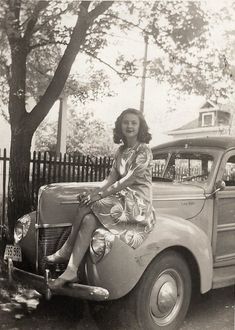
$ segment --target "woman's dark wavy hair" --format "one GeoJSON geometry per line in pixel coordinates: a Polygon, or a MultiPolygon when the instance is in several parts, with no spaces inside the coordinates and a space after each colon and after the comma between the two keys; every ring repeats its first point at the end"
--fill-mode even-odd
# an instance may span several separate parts
{"type": "Polygon", "coordinates": [[[152,137],[150,133],[149,132],[149,128],[143,115],[140,111],[133,108],[129,108],[125,110],[118,116],[118,117],[115,123],[115,127],[113,130],[113,137],[114,143],[119,144],[123,142],[125,146],[126,142],[126,141],[125,137],[122,132],[121,125],[123,118],[126,114],[133,114],[137,116],[139,118],[140,124],[137,140],[140,142],[148,144],[152,137]]]}

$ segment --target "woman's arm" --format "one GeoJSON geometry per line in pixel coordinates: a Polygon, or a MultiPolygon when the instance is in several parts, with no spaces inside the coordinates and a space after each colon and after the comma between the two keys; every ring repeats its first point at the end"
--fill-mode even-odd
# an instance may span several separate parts
{"type": "Polygon", "coordinates": [[[136,177],[144,175],[145,170],[149,167],[152,161],[152,153],[150,149],[145,145],[142,145],[137,152],[136,156],[133,161],[128,172],[124,177],[119,180],[116,180],[116,181],[100,190],[101,199],[102,198],[103,198],[116,193],[126,188],[132,184],[136,181],[136,177]]]}
{"type": "Polygon", "coordinates": [[[103,180],[100,184],[98,188],[100,190],[104,190],[108,188],[110,186],[115,182],[118,180],[118,174],[117,172],[112,170],[108,176],[108,177],[103,180]]]}
{"type": "Polygon", "coordinates": [[[111,170],[107,178],[101,182],[99,186],[90,193],[88,194],[85,192],[79,195],[78,196],[79,203],[86,205],[88,205],[102,198],[103,193],[111,186],[116,182],[118,181],[119,175],[117,169],[117,156],[119,152],[119,149],[118,149],[115,155],[111,170]]]}
{"type": "Polygon", "coordinates": [[[102,192],[104,191],[119,179],[119,174],[117,170],[117,158],[119,153],[119,149],[118,149],[115,154],[113,162],[112,167],[108,176],[101,182],[100,181],[99,187],[92,192],[92,195],[96,195],[100,192],[102,192]]]}
{"type": "Polygon", "coordinates": [[[119,180],[115,173],[117,173],[115,170],[111,172],[110,178],[108,178],[106,184],[104,180],[104,185],[89,196],[84,199],[85,201],[84,203],[89,205],[89,204],[98,200],[114,194],[126,188],[136,181],[136,178],[143,176],[147,168],[151,165],[152,161],[152,153],[150,149],[146,145],[142,145],[139,149],[131,165],[130,166],[129,170],[125,176],[119,180]]]}

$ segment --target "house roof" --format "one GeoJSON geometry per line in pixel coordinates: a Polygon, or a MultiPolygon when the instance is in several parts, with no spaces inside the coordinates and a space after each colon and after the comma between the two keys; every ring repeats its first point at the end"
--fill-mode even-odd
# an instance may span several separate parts
{"type": "Polygon", "coordinates": [[[215,103],[209,100],[208,100],[204,103],[203,104],[200,108],[200,109],[211,108],[218,108],[218,105],[215,103]]]}
{"type": "Polygon", "coordinates": [[[191,121],[176,129],[169,131],[168,133],[175,131],[185,130],[187,129],[191,129],[198,128],[198,118],[195,119],[191,121]]]}
{"type": "MultiPolygon", "coordinates": [[[[184,125],[172,130],[168,131],[168,135],[172,135],[176,132],[182,131],[183,134],[183,131],[195,129],[199,128],[199,118],[198,116],[196,119],[192,120],[184,125]]],[[[199,110],[199,113],[203,112],[203,111],[211,109],[211,110],[225,112],[229,112],[231,111],[209,100],[207,100],[207,101],[203,103],[199,110]]],[[[200,129],[201,128],[205,130],[209,128],[207,127],[201,127],[200,125],[200,129]]]]}

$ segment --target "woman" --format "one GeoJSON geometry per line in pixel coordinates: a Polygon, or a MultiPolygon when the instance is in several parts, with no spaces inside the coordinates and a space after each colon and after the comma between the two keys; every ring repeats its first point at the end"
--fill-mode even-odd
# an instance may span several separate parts
{"type": "Polygon", "coordinates": [[[49,285],[51,289],[59,288],[68,282],[73,282],[77,281],[77,274],[78,268],[89,246],[91,237],[94,231],[99,227],[103,226],[133,248],[138,247],[144,240],[153,227],[155,221],[151,202],[152,198],[152,153],[150,149],[147,145],[151,138],[146,122],[141,112],[135,109],[129,108],[121,113],[115,122],[114,135],[114,142],[118,144],[122,143],[116,153],[111,171],[107,179],[102,182],[100,187],[90,194],[85,193],[77,197],[80,201],[77,217],[72,227],[71,233],[62,248],[54,254],[46,257],[46,262],[51,263],[56,263],[68,261],[67,269],[56,279],[51,281],[49,285]]]}

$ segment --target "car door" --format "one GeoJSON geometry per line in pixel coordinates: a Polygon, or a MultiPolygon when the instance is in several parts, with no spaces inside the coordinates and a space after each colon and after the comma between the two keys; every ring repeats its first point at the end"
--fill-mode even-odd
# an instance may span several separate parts
{"type": "Polygon", "coordinates": [[[228,152],[224,155],[218,175],[217,180],[223,180],[226,185],[225,189],[217,192],[215,200],[215,231],[214,252],[215,264],[218,264],[218,266],[226,265],[235,264],[235,150],[233,150],[228,152]]]}

